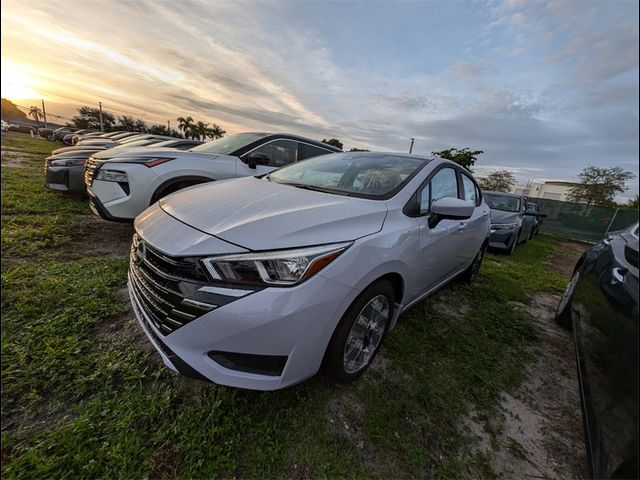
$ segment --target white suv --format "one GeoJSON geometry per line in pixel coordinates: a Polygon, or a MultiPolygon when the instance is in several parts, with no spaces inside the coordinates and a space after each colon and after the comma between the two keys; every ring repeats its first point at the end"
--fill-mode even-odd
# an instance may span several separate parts
{"type": "Polygon", "coordinates": [[[93,212],[108,220],[129,222],[144,210],[164,196],[191,185],[217,180],[241,177],[262,175],[279,168],[304,159],[341,151],[331,145],[290,134],[243,133],[229,136],[198,146],[187,151],[149,148],[130,149],[115,156],[108,153],[96,153],[88,160],[85,172],[85,181],[93,212]]]}

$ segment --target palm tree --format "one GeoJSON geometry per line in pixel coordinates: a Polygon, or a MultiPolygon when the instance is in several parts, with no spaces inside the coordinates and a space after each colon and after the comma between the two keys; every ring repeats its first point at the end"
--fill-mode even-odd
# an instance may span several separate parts
{"type": "Polygon", "coordinates": [[[193,130],[195,134],[196,134],[198,139],[204,141],[204,140],[207,136],[208,131],[209,127],[209,124],[201,121],[199,121],[194,125],[193,130]]]}
{"type": "Polygon", "coordinates": [[[194,122],[191,116],[185,117],[178,117],[176,120],[179,122],[178,129],[183,132],[185,138],[194,138],[193,133],[194,122]]]}
{"type": "Polygon", "coordinates": [[[29,111],[28,116],[32,117],[37,123],[39,127],[39,121],[43,116],[42,112],[39,108],[35,106],[31,106],[29,111]]]}
{"type": "Polygon", "coordinates": [[[206,136],[212,139],[222,138],[226,133],[226,131],[220,126],[214,123],[211,127],[209,127],[207,131],[206,136]]]}

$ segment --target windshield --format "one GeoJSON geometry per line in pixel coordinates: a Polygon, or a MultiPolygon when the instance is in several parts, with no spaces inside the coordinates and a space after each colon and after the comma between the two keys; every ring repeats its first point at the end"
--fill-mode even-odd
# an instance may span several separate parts
{"type": "Polygon", "coordinates": [[[520,198],[510,196],[491,193],[484,192],[484,197],[487,204],[491,209],[500,210],[510,212],[520,212],[520,198]]]}
{"type": "Polygon", "coordinates": [[[262,134],[243,133],[245,134],[239,134],[227,136],[192,148],[189,151],[201,153],[223,154],[225,155],[232,154],[236,151],[266,136],[262,134]]]}
{"type": "Polygon", "coordinates": [[[290,165],[269,174],[267,180],[299,187],[339,194],[358,196],[366,198],[388,198],[425,164],[427,160],[411,157],[386,154],[377,154],[373,155],[336,153],[321,156],[290,165]]]}

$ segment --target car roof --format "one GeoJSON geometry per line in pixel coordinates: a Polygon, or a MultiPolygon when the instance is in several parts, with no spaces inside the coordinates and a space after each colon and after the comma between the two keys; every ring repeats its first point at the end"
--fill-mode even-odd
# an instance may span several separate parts
{"type": "Polygon", "coordinates": [[[276,133],[260,132],[241,132],[244,134],[250,134],[263,137],[264,138],[272,137],[273,139],[278,138],[284,138],[296,141],[299,141],[310,144],[337,152],[342,152],[342,150],[329,144],[316,140],[294,134],[280,132],[276,133]]]}

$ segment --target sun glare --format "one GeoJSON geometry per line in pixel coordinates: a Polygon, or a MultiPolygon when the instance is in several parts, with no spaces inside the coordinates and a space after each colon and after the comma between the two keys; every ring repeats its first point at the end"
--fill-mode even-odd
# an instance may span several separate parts
{"type": "Polygon", "coordinates": [[[0,93],[3,98],[7,98],[13,101],[18,101],[22,99],[39,99],[44,96],[36,90],[36,81],[26,73],[22,69],[19,64],[3,59],[1,65],[0,93]]]}

